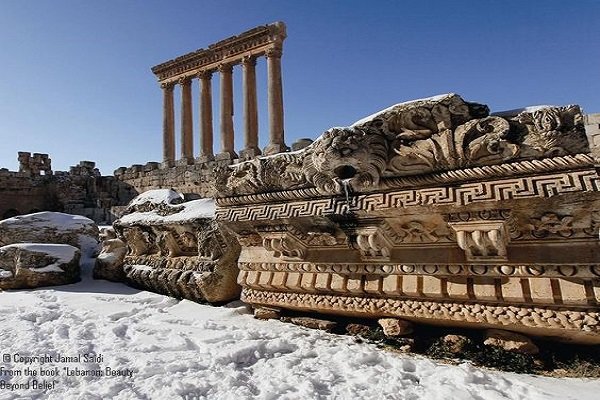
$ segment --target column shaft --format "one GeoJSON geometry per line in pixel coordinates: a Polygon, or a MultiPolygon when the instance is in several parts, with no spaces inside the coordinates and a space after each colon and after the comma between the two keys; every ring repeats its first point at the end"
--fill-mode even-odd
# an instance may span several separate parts
{"type": "Polygon", "coordinates": [[[287,147],[284,141],[283,99],[281,72],[281,49],[274,48],[267,51],[266,55],[267,59],[268,79],[268,98],[269,118],[270,142],[263,152],[268,155],[286,151],[287,147]]]}
{"type": "Polygon", "coordinates": [[[211,83],[212,73],[208,72],[200,74],[201,92],[200,107],[201,123],[200,121],[201,134],[201,144],[200,161],[205,162],[214,159],[213,150],[213,131],[212,108],[212,87],[211,83]]]}
{"type": "Polygon", "coordinates": [[[163,162],[168,166],[174,162],[175,156],[175,136],[174,132],[175,130],[174,107],[173,94],[174,88],[172,84],[162,84],[163,92],[163,162]]]}
{"type": "Polygon", "coordinates": [[[258,144],[258,116],[257,103],[256,80],[256,75],[255,71],[256,61],[255,57],[245,57],[242,62],[243,70],[244,105],[244,123],[245,147],[240,154],[241,158],[246,159],[252,158],[261,154],[258,144]]]}
{"type": "Polygon", "coordinates": [[[193,161],[193,127],[192,104],[191,79],[185,79],[180,82],[182,90],[181,95],[181,159],[188,163],[193,161]]]}
{"type": "Polygon", "coordinates": [[[221,152],[215,157],[219,160],[234,159],[238,157],[234,150],[234,137],[233,114],[233,92],[232,71],[233,69],[231,65],[221,65],[219,68],[221,78],[220,83],[221,88],[220,109],[221,124],[220,128],[221,136],[221,152]]]}

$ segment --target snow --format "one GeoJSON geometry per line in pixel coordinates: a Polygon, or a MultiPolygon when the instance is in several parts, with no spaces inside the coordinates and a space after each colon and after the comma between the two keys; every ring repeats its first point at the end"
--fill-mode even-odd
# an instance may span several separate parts
{"type": "MultiPolygon", "coordinates": [[[[467,363],[456,366],[442,364],[420,357],[384,351],[371,344],[357,343],[351,337],[339,336],[273,321],[259,321],[252,318],[247,307],[238,301],[223,307],[213,307],[133,289],[117,283],[94,281],[89,278],[91,259],[84,259],[84,279],[78,284],[26,291],[0,292],[2,353],[21,356],[102,356],[102,360],[71,362],[33,360],[30,364],[18,363],[13,359],[0,365],[7,369],[42,368],[46,370],[58,366],[60,375],[49,380],[56,380],[55,387],[45,393],[32,390],[0,390],[0,400],[25,398],[40,399],[211,399],[408,399],[414,400],[457,399],[562,399],[597,399],[600,381],[576,379],[561,379],[504,373],[477,368],[467,363]],[[117,376],[92,376],[88,373],[66,376],[64,367],[105,374],[107,367],[123,372],[117,376]]],[[[12,384],[24,383],[31,379],[25,376],[0,377],[12,384]]]]}
{"type": "Polygon", "coordinates": [[[12,226],[16,225],[23,226],[27,226],[33,228],[54,228],[58,231],[76,230],[86,226],[94,224],[92,220],[83,216],[56,212],[49,212],[45,211],[31,214],[17,216],[0,221],[0,226],[12,226]]]}
{"type": "Polygon", "coordinates": [[[129,203],[128,207],[131,207],[147,203],[156,204],[166,203],[164,204],[175,204],[180,203],[184,200],[183,195],[172,189],[154,189],[145,192],[139,195],[135,198],[129,203]]]}
{"type": "Polygon", "coordinates": [[[64,244],[50,244],[28,243],[19,243],[0,247],[0,252],[1,252],[10,248],[19,248],[26,251],[45,254],[57,260],[53,263],[41,268],[31,268],[30,271],[43,273],[50,272],[57,272],[61,273],[65,271],[58,266],[72,261],[78,249],[72,246],[64,244]]]}
{"type": "Polygon", "coordinates": [[[492,116],[507,117],[515,116],[523,112],[531,113],[545,109],[549,108],[553,108],[558,107],[553,105],[538,105],[534,106],[530,106],[516,109],[507,110],[491,113],[492,116]]]}
{"type": "Polygon", "coordinates": [[[0,279],[8,279],[13,277],[13,273],[10,271],[0,269],[0,279]]]}
{"type": "Polygon", "coordinates": [[[453,93],[448,93],[446,94],[442,94],[426,98],[416,99],[403,102],[396,104],[374,113],[357,121],[351,125],[352,127],[362,125],[372,120],[380,115],[390,111],[394,109],[399,106],[402,106],[413,103],[429,101],[435,102],[457,95],[453,93]]]}
{"type": "Polygon", "coordinates": [[[182,210],[181,211],[165,216],[161,216],[157,211],[141,212],[135,212],[124,216],[120,218],[119,222],[124,225],[136,223],[148,224],[157,223],[172,223],[189,221],[194,219],[203,218],[214,218],[216,207],[214,199],[208,198],[204,198],[186,202],[172,207],[182,210]]]}

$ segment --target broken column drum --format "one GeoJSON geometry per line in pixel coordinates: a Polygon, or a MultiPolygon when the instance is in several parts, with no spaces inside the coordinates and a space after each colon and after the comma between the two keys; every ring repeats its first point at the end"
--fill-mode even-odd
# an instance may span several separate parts
{"type": "Polygon", "coordinates": [[[464,101],[460,96],[453,94],[399,104],[344,128],[332,128],[303,150],[248,161],[223,168],[216,178],[217,218],[235,232],[242,247],[239,262],[243,301],[255,305],[371,318],[394,317],[432,324],[481,328],[499,328],[583,343],[599,343],[600,262],[598,236],[600,225],[600,184],[578,106],[532,108],[491,116],[487,106],[464,101]]]}

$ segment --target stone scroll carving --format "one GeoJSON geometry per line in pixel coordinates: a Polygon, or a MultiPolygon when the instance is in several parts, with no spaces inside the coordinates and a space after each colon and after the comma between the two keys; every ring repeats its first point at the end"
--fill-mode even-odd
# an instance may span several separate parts
{"type": "Polygon", "coordinates": [[[240,290],[236,283],[237,271],[237,260],[240,250],[239,244],[231,232],[213,219],[214,205],[211,199],[203,199],[184,202],[182,196],[171,190],[154,190],[145,193],[134,199],[128,208],[129,213],[120,218],[114,225],[117,236],[124,242],[127,252],[122,263],[123,274],[126,282],[134,286],[181,298],[197,301],[220,302],[237,298],[240,290]]]}
{"type": "Polygon", "coordinates": [[[600,224],[600,180],[583,128],[579,106],[537,107],[490,115],[487,106],[465,101],[453,94],[398,104],[346,127],[330,129],[303,150],[265,157],[223,168],[214,177],[220,186],[215,218],[232,231],[241,245],[238,282],[242,287],[241,299],[257,307],[270,307],[369,318],[396,317],[424,323],[475,328],[502,328],[533,335],[590,344],[600,344],[600,309],[598,231],[600,224]]]}
{"type": "Polygon", "coordinates": [[[216,191],[221,197],[298,189],[315,188],[321,194],[342,194],[347,191],[360,192],[376,190],[381,180],[386,178],[421,175],[436,172],[496,165],[526,160],[534,160],[589,152],[581,111],[578,106],[555,107],[548,106],[489,116],[488,106],[464,101],[459,95],[449,94],[396,105],[357,122],[349,127],[333,128],[325,132],[309,146],[302,150],[266,158],[259,158],[216,170],[216,191]]]}

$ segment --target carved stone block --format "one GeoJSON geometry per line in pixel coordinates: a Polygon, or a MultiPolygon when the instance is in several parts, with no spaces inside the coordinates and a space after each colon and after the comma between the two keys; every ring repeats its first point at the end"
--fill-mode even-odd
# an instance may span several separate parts
{"type": "Polygon", "coordinates": [[[600,343],[600,260],[598,233],[600,225],[600,179],[586,138],[581,111],[577,106],[532,108],[490,115],[487,106],[468,102],[453,94],[398,104],[344,128],[331,128],[309,146],[295,152],[259,158],[229,166],[216,174],[216,219],[236,234],[243,248],[239,261],[242,300],[254,305],[358,317],[407,319],[413,322],[475,328],[497,328],[581,343],[600,343]]]}

